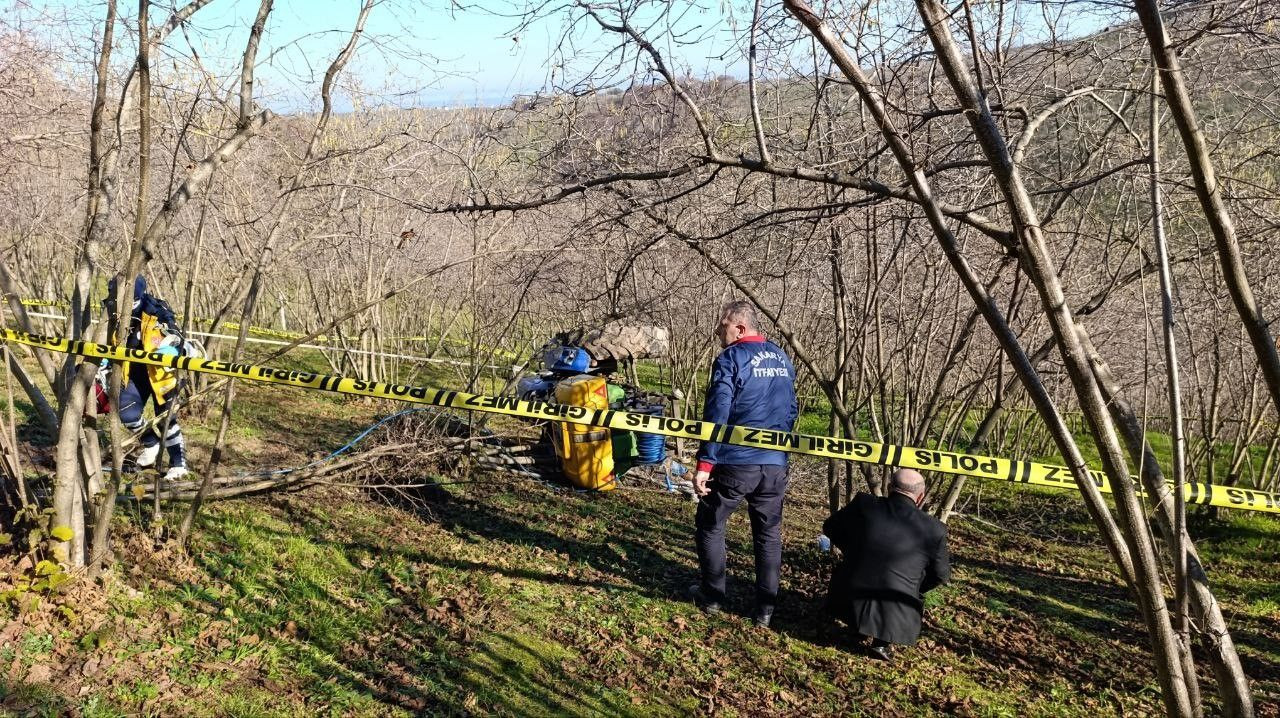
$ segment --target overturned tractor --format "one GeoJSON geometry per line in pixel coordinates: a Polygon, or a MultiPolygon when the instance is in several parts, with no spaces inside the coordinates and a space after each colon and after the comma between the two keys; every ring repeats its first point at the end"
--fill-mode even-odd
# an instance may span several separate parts
{"type": "MultiPolygon", "coordinates": [[[[558,334],[542,350],[543,370],[518,382],[517,391],[519,398],[543,400],[595,409],[612,409],[656,415],[675,413],[680,393],[660,394],[645,390],[634,379],[628,382],[621,370],[628,367],[635,378],[634,363],[639,360],[665,358],[669,351],[669,333],[661,327],[612,324],[588,331],[582,330],[558,334]]],[[[671,456],[664,436],[560,422],[543,422],[541,445],[553,448],[560,471],[572,486],[590,490],[613,490],[620,476],[634,470],[662,480],[669,489],[676,489],[676,480],[687,472],[678,454],[671,456]]]]}

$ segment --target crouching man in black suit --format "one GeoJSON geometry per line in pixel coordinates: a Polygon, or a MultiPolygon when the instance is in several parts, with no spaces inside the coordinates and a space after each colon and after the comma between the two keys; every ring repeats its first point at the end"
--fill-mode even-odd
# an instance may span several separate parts
{"type": "Polygon", "coordinates": [[[920,634],[924,593],[948,581],[950,573],[945,526],[919,508],[925,497],[925,481],[917,471],[901,468],[890,478],[890,493],[885,498],[861,493],[824,523],[824,532],[844,556],[833,573],[828,596],[828,608],[836,617],[844,619],[862,640],[871,638],[870,651],[874,656],[886,660],[890,657],[890,644],[913,644],[920,634]]]}

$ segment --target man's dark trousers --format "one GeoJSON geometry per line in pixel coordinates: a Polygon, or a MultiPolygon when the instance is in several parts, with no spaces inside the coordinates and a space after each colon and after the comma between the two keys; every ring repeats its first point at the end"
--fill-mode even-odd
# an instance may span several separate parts
{"type": "Polygon", "coordinates": [[[726,579],[726,555],[725,528],[727,520],[744,498],[747,502],[752,531],[755,559],[757,608],[775,606],[780,576],[782,504],[787,482],[787,467],[780,465],[738,465],[726,464],[714,466],[710,483],[711,493],[700,499],[695,518],[697,549],[701,572],[701,591],[708,601],[719,603],[725,601],[726,579]]]}

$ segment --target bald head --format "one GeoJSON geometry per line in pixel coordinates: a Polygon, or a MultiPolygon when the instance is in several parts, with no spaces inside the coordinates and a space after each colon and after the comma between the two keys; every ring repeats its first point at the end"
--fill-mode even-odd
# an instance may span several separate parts
{"type": "Polygon", "coordinates": [[[896,471],[890,476],[890,490],[907,495],[918,502],[925,492],[926,486],[924,477],[918,471],[903,468],[896,471]]]}

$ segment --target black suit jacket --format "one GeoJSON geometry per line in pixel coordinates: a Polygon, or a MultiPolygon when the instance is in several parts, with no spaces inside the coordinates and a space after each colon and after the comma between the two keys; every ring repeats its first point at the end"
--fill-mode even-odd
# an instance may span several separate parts
{"type": "Polygon", "coordinates": [[[913,643],[919,635],[924,593],[949,580],[950,570],[945,527],[940,521],[917,508],[909,497],[895,493],[883,498],[861,493],[824,523],[824,532],[844,555],[833,575],[828,600],[831,610],[851,623],[860,633],[894,643],[913,643]]]}

